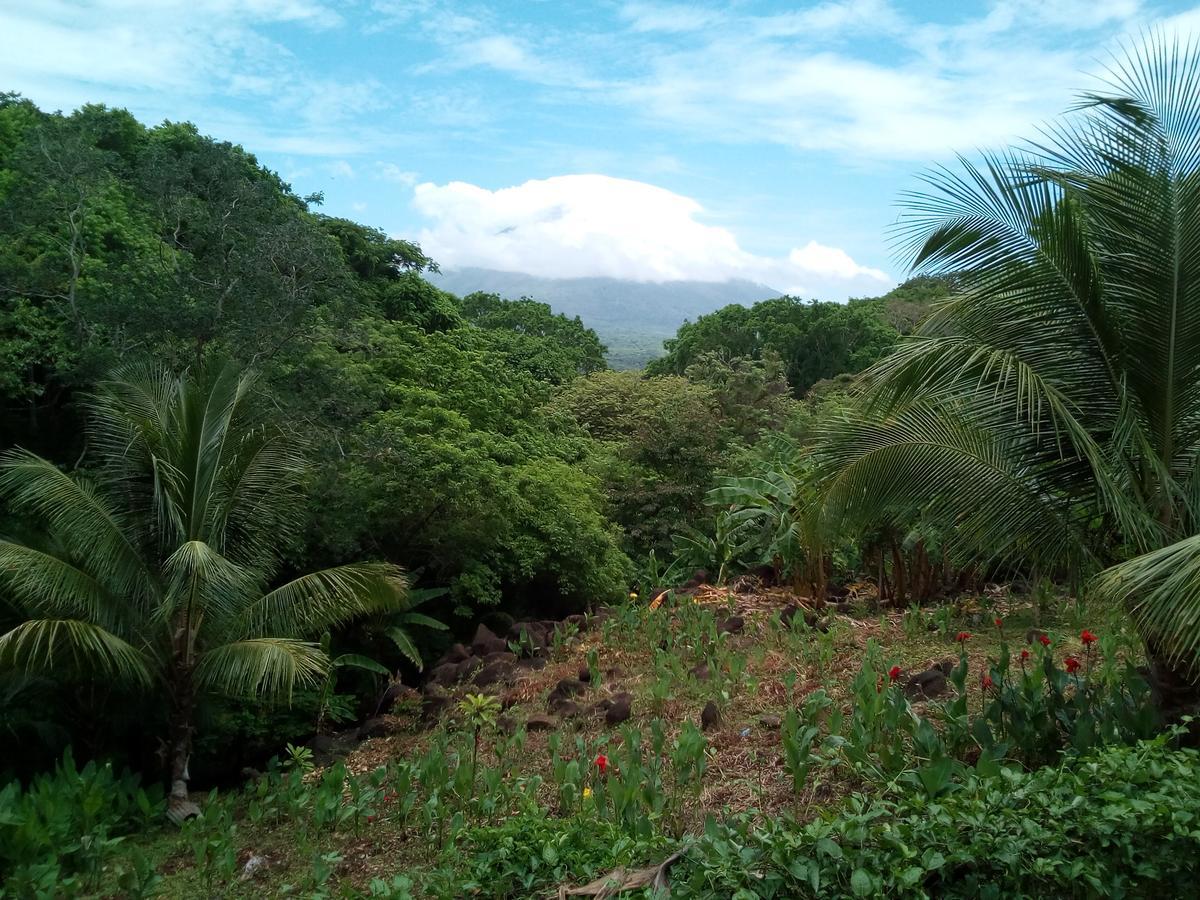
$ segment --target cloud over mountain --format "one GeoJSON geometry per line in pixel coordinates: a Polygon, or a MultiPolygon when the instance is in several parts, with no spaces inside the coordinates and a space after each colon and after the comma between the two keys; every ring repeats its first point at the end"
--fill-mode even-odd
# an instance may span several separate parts
{"type": "Polygon", "coordinates": [[[886,272],[857,263],[844,250],[811,240],[782,257],[760,256],[744,250],[730,229],[703,222],[704,208],[693,199],[647,183],[595,174],[562,175],[493,191],[463,182],[417,184],[413,205],[430,223],[418,236],[424,249],[447,268],[480,267],[557,278],[602,276],[652,282],[683,280],[712,281],[743,279],[772,285],[798,295],[834,299],[879,292],[895,282],[886,272]]]}

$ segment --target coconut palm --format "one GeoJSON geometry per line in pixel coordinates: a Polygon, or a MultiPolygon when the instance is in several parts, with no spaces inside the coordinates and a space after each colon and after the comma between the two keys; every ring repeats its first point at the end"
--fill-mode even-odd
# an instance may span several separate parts
{"type": "MultiPolygon", "coordinates": [[[[881,511],[944,523],[958,553],[1081,580],[1102,567],[1188,539],[1200,526],[1200,138],[1200,51],[1159,36],[1115,60],[1104,83],[1035,143],[927,175],[928,190],[909,196],[899,230],[916,273],[957,275],[958,291],[937,308],[919,332],[864,376],[862,404],[826,434],[829,513],[878,520],[881,511]]],[[[1111,596],[1141,597],[1132,608],[1159,674],[1173,678],[1195,662],[1200,633],[1200,604],[1196,597],[1145,590],[1163,570],[1151,563],[1124,568],[1104,582],[1111,596]]],[[[1192,538],[1175,552],[1200,559],[1200,545],[1192,538]]]]}
{"type": "Polygon", "coordinates": [[[301,483],[305,470],[301,454],[282,434],[255,422],[249,401],[252,378],[225,364],[178,378],[162,370],[126,369],[100,385],[91,401],[88,439],[90,474],[66,473],[32,453],[14,449],[0,457],[0,501],[39,537],[0,540],[0,586],[25,618],[0,637],[0,666],[67,677],[121,680],[162,692],[170,706],[168,743],[173,813],[187,812],[188,761],[194,731],[193,714],[200,695],[287,696],[294,686],[319,682],[330,665],[319,645],[306,639],[357,617],[403,609],[407,584],[397,567],[379,563],[348,564],[308,574],[271,588],[272,578],[281,568],[280,550],[302,524],[301,483]]]}

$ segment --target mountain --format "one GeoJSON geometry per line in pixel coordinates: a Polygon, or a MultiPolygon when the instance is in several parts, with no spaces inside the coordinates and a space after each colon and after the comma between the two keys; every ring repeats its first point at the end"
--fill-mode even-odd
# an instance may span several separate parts
{"type": "Polygon", "coordinates": [[[750,304],[757,301],[779,296],[781,292],[765,285],[743,280],[720,282],[690,281],[642,282],[602,277],[556,279],[482,268],[462,268],[428,276],[438,287],[460,296],[476,291],[492,292],[508,298],[530,297],[547,303],[557,312],[581,318],[586,325],[594,329],[609,348],[609,363],[615,368],[637,368],[662,354],[661,341],[673,336],[681,323],[733,303],[750,304]]]}

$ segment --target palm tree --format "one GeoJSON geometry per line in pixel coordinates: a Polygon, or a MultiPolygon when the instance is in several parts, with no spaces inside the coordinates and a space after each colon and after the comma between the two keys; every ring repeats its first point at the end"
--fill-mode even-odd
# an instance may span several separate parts
{"type": "Polygon", "coordinates": [[[0,539],[0,583],[25,619],[0,636],[0,666],[64,677],[112,678],[163,691],[169,703],[169,761],[173,815],[186,816],[188,768],[197,699],[203,694],[287,696],[296,685],[317,683],[330,665],[319,645],[306,639],[357,617],[403,609],[407,585],[399,568],[378,562],[344,565],[308,574],[268,589],[281,564],[280,549],[302,524],[303,457],[281,433],[256,423],[248,401],[253,378],[226,364],[178,378],[162,370],[128,369],[100,385],[90,404],[89,451],[95,462],[91,475],[65,473],[44,459],[19,449],[0,455],[0,498],[24,524],[36,526],[41,538],[0,539]]]}
{"type": "MultiPolygon", "coordinates": [[[[1070,577],[1075,584],[1106,566],[1189,539],[1172,551],[1200,568],[1200,544],[1192,537],[1200,524],[1200,74],[1199,48],[1158,37],[1114,60],[1107,82],[1030,145],[927,175],[928,190],[909,196],[899,230],[916,273],[957,275],[958,290],[938,306],[919,333],[864,375],[862,403],[824,435],[829,513],[863,520],[916,515],[948,527],[955,550],[964,557],[1031,566],[1040,573],[1070,577]]],[[[1152,559],[1109,573],[1101,583],[1107,595],[1128,598],[1161,684],[1191,685],[1200,637],[1200,596],[1158,591],[1164,571],[1152,559]]]]}

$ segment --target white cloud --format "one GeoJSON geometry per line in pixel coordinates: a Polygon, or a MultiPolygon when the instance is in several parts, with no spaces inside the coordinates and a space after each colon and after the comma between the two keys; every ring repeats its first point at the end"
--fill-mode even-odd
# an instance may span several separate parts
{"type": "Polygon", "coordinates": [[[394,163],[377,163],[377,173],[380,178],[387,181],[408,186],[415,185],[419,177],[417,172],[402,169],[394,163]]]}
{"type": "Polygon", "coordinates": [[[333,4],[311,0],[157,0],[153,4],[131,0],[39,0],[33,3],[0,5],[0,34],[4,37],[0,59],[0,86],[23,93],[43,107],[69,109],[90,101],[130,107],[144,119],[183,118],[238,124],[227,102],[232,98],[266,104],[276,123],[288,122],[286,128],[265,124],[261,114],[245,128],[220,135],[247,142],[266,130],[274,140],[270,146],[256,144],[255,150],[289,147],[297,152],[319,152],[333,142],[346,146],[348,120],[383,106],[385,94],[374,79],[334,79],[312,74],[286,47],[265,36],[268,26],[290,25],[318,31],[340,27],[344,21],[333,4]]]}
{"type": "Polygon", "coordinates": [[[505,22],[489,22],[486,36],[436,38],[444,43],[447,67],[479,66],[547,88],[587,92],[594,102],[625,107],[654,125],[712,140],[779,143],[800,151],[823,151],[869,160],[926,160],[1012,142],[1065,109],[1088,79],[1080,73],[1097,71],[1108,47],[1155,24],[1179,31],[1185,20],[1179,16],[1164,18],[1139,0],[1006,0],[960,5],[950,23],[918,19],[893,0],[829,0],[782,13],[758,14],[751,4],[687,4],[633,0],[616,9],[622,30],[603,35],[578,30],[504,33],[505,22]]]}
{"type": "Polygon", "coordinates": [[[330,173],[336,178],[338,177],[351,179],[355,177],[355,170],[346,160],[338,160],[330,165],[330,173]]]}
{"type": "Polygon", "coordinates": [[[695,200],[647,183],[593,174],[556,176],[494,191],[463,182],[417,184],[413,205],[431,224],[418,235],[422,248],[446,268],[477,266],[551,277],[605,276],[645,281],[749,279],[787,292],[830,299],[880,292],[895,282],[885,272],[857,264],[845,251],[813,241],[780,259],[747,253],[730,230],[699,220],[705,211],[695,200]]]}

